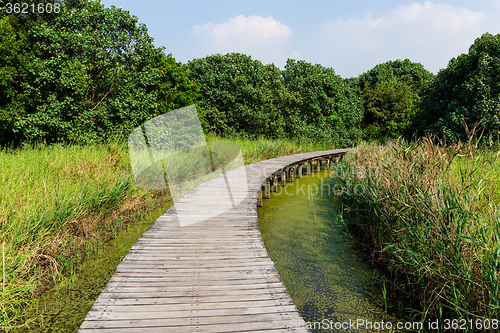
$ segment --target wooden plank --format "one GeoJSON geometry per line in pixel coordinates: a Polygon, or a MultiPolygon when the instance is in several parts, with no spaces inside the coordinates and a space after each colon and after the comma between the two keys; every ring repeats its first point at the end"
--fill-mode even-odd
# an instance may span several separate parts
{"type": "Polygon", "coordinates": [[[281,329],[281,332],[308,332],[304,327],[295,328],[299,325],[296,317],[289,313],[284,313],[277,315],[273,313],[271,314],[257,314],[240,316],[230,315],[218,317],[206,317],[187,319],[183,318],[175,319],[126,320],[99,321],[95,320],[89,321],[82,324],[81,332],[100,332],[94,329],[105,329],[101,332],[159,332],[163,333],[166,332],[165,327],[179,332],[230,332],[247,331],[263,332],[274,329],[281,329]],[[138,330],[130,330],[131,328],[138,330]]]}
{"type": "Polygon", "coordinates": [[[186,302],[193,299],[193,297],[231,297],[234,299],[251,295],[259,296],[260,295],[277,295],[283,293],[287,293],[286,287],[273,289],[271,292],[269,289],[243,289],[226,291],[223,295],[219,290],[201,290],[179,291],[171,291],[167,292],[163,291],[151,294],[140,292],[131,292],[127,293],[113,292],[108,292],[105,290],[100,294],[98,299],[95,304],[98,304],[100,299],[121,299],[144,298],[150,298],[154,299],[161,298],[175,298],[180,302],[186,302]]]}
{"type": "MultiPolygon", "coordinates": [[[[185,284],[179,286],[169,285],[165,287],[152,286],[148,287],[135,287],[127,285],[122,285],[114,287],[112,283],[108,283],[104,290],[107,292],[121,292],[119,293],[133,292],[131,293],[137,292],[152,293],[170,291],[193,291],[193,286],[189,284],[189,280],[187,280],[185,284]]],[[[220,290],[222,295],[227,291],[239,289],[239,290],[248,289],[259,289],[278,288],[282,286],[282,282],[256,283],[244,283],[236,285],[227,284],[220,280],[220,283],[216,285],[206,286],[200,286],[203,290],[203,291],[220,290]]]]}
{"type": "Polygon", "coordinates": [[[291,169],[291,180],[293,180],[293,167],[298,165],[300,169],[305,162],[310,170],[310,161],[325,156],[339,156],[345,153],[346,149],[292,155],[260,162],[245,166],[246,179],[233,177],[241,171],[233,170],[225,174],[232,179],[230,186],[233,203],[222,200],[228,188],[222,175],[209,180],[191,191],[173,205],[150,227],[130,250],[96,301],[80,328],[79,332],[182,332],[308,332],[301,317],[286,290],[264,246],[258,225],[256,208],[259,199],[262,205],[262,184],[265,185],[265,197],[269,197],[271,181],[275,192],[279,176],[284,184],[285,170],[291,169]]]}
{"type": "Polygon", "coordinates": [[[289,312],[293,313],[297,310],[293,304],[291,305],[261,307],[250,307],[238,308],[222,309],[214,308],[197,310],[194,306],[192,310],[173,310],[170,308],[169,310],[163,309],[158,312],[152,311],[148,311],[145,313],[136,311],[128,312],[118,312],[114,311],[114,308],[103,310],[99,310],[91,309],[88,314],[86,320],[103,320],[110,319],[114,320],[122,318],[128,320],[162,319],[166,319],[171,318],[175,319],[184,318],[192,318],[195,313],[197,318],[202,317],[216,317],[234,315],[268,314],[272,313],[289,312]]]}
{"type": "MultiPolygon", "coordinates": [[[[257,300],[249,300],[243,301],[239,300],[229,301],[202,302],[198,302],[194,304],[180,303],[175,305],[176,311],[185,311],[187,310],[192,311],[193,309],[200,310],[215,309],[213,308],[224,309],[247,308],[256,306],[260,308],[265,307],[272,307],[285,305],[290,306],[294,305],[290,299],[285,300],[269,299],[259,299],[257,300]]],[[[128,304],[117,305],[115,302],[112,309],[113,312],[143,312],[147,311],[160,313],[164,311],[170,311],[172,307],[172,303],[158,304],[138,304],[134,305],[128,304]]],[[[108,305],[101,305],[93,307],[93,310],[98,312],[109,310],[108,305]]]]}
{"type": "MultiPolygon", "coordinates": [[[[175,304],[176,307],[181,306],[192,306],[192,304],[213,303],[218,303],[225,304],[229,302],[241,302],[254,301],[258,302],[263,301],[268,301],[283,302],[283,304],[289,304],[291,300],[287,292],[286,291],[279,293],[263,293],[239,294],[237,298],[233,295],[229,295],[203,296],[199,295],[179,297],[142,297],[139,295],[138,297],[110,298],[107,299],[103,298],[96,302],[95,306],[121,306],[150,305],[175,304]]],[[[131,296],[128,294],[124,296],[131,296]]]]}
{"type": "Polygon", "coordinates": [[[110,281],[107,286],[110,288],[116,288],[118,289],[125,285],[128,288],[140,288],[144,287],[144,291],[149,290],[146,288],[159,288],[163,291],[167,288],[176,288],[188,286],[192,287],[194,285],[201,287],[217,287],[221,286],[225,287],[240,288],[242,284],[247,285],[253,283],[258,285],[262,284],[279,283],[280,281],[279,277],[268,277],[264,278],[260,277],[252,278],[245,278],[241,277],[238,279],[225,279],[223,281],[211,278],[194,278],[190,280],[175,280],[167,279],[152,281],[136,281],[132,282],[128,281],[110,281]]]}

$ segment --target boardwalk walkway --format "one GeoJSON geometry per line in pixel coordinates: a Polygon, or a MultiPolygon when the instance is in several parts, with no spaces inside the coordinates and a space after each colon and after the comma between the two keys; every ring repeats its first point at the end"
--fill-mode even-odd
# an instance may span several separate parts
{"type": "MultiPolygon", "coordinates": [[[[220,204],[219,194],[226,184],[222,175],[207,181],[190,192],[168,209],[140,238],[123,260],[87,315],[78,332],[82,333],[93,332],[113,333],[154,332],[308,332],[304,325],[304,321],[293,303],[264,247],[257,219],[257,200],[262,191],[262,184],[291,166],[314,158],[343,155],[348,149],[342,149],[285,156],[256,163],[243,167],[247,177],[238,179],[236,187],[231,186],[231,201],[240,203],[216,217],[208,213],[220,204]]],[[[238,169],[227,172],[228,176],[237,175],[238,169]]]]}

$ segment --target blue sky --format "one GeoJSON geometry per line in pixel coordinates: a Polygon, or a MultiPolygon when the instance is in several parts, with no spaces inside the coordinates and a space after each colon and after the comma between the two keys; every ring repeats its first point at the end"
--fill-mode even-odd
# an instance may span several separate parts
{"type": "Polygon", "coordinates": [[[397,0],[373,1],[362,0],[340,1],[243,1],[203,1],[181,0],[173,1],[151,0],[100,0],[107,7],[114,6],[123,8],[139,18],[140,22],[147,25],[150,36],[155,39],[155,45],[166,47],[165,53],[171,53],[177,61],[184,63],[194,58],[200,58],[217,53],[239,52],[247,54],[265,63],[273,63],[283,69],[287,58],[299,59],[333,68],[336,73],[344,77],[356,76],[385,61],[408,58],[412,61],[421,63],[434,74],[446,66],[451,58],[467,52],[474,39],[486,32],[500,34],[500,1],[496,0],[411,1],[397,0]]]}

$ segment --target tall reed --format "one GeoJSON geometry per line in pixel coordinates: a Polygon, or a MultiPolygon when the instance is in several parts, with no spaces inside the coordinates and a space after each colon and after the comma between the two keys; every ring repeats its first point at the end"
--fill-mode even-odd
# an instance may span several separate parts
{"type": "Polygon", "coordinates": [[[464,320],[474,327],[476,320],[499,319],[500,235],[500,200],[498,157],[500,153],[494,149],[480,149],[472,143],[465,145],[459,144],[451,146],[436,144],[434,139],[427,137],[415,143],[408,143],[401,139],[388,143],[385,147],[374,144],[362,145],[347,155],[332,174],[333,180],[345,188],[358,186],[356,194],[345,191],[340,192],[343,204],[341,221],[352,235],[368,250],[372,261],[386,268],[392,282],[390,290],[392,296],[406,299],[410,303],[414,316],[421,320],[436,319],[464,320]]]}

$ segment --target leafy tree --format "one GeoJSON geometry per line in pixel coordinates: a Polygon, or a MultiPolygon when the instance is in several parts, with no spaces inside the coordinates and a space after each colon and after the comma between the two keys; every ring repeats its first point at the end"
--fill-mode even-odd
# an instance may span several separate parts
{"type": "Polygon", "coordinates": [[[225,55],[216,54],[199,59],[194,59],[188,62],[190,73],[188,78],[201,85],[201,97],[199,104],[205,123],[205,129],[227,136],[234,136],[253,137],[261,135],[269,137],[283,137],[285,120],[282,111],[289,97],[282,80],[280,70],[272,64],[264,66],[259,60],[252,60],[250,56],[238,53],[230,53],[225,55]]]}
{"type": "Polygon", "coordinates": [[[423,111],[416,117],[414,129],[422,131],[426,130],[444,135],[448,141],[468,140],[464,124],[470,127],[479,121],[484,129],[483,138],[498,142],[500,135],[500,34],[494,35],[487,33],[477,38],[467,54],[463,54],[450,60],[447,68],[440,70],[433,83],[426,91],[421,103],[423,111]]]}
{"type": "Polygon", "coordinates": [[[20,107],[22,97],[15,88],[18,78],[21,54],[20,56],[20,51],[23,46],[24,40],[24,34],[16,32],[12,24],[15,20],[15,17],[5,16],[0,19],[0,145],[5,134],[6,129],[12,128],[13,122],[8,115],[16,113],[16,109],[20,107]]]}
{"type": "Polygon", "coordinates": [[[383,81],[372,88],[366,86],[362,92],[362,98],[364,103],[365,113],[365,129],[367,137],[375,138],[382,136],[396,137],[406,131],[410,127],[411,121],[411,117],[415,114],[416,108],[414,101],[416,94],[409,85],[398,79],[394,78],[386,81],[383,81]]]}
{"type": "Polygon", "coordinates": [[[322,141],[342,145],[349,145],[360,138],[359,124],[362,117],[362,106],[356,91],[349,86],[331,69],[301,61],[288,60],[285,70],[281,72],[274,64],[264,65],[259,61],[252,60],[250,56],[237,53],[224,55],[217,54],[201,59],[195,59],[189,62],[190,79],[201,84],[202,97],[199,104],[203,110],[208,130],[231,136],[235,135],[249,137],[260,135],[271,137],[287,137],[322,141]]]}
{"type": "Polygon", "coordinates": [[[413,91],[418,95],[432,80],[434,76],[432,73],[425,69],[421,63],[412,62],[408,59],[402,60],[398,60],[392,61],[388,61],[384,63],[376,65],[374,68],[362,74],[357,78],[355,78],[353,82],[357,84],[361,90],[365,89],[366,87],[373,88],[380,83],[395,79],[405,83],[412,88],[413,91]]]}
{"type": "Polygon", "coordinates": [[[4,117],[0,131],[4,140],[10,142],[56,142],[60,141],[85,142],[100,142],[111,135],[124,136],[141,123],[167,110],[194,103],[199,87],[187,80],[187,68],[176,62],[171,55],[165,55],[162,49],[154,47],[153,40],[148,34],[145,25],[138,23],[137,17],[129,15],[127,11],[114,7],[106,8],[98,1],[63,1],[60,13],[48,15],[16,14],[19,18],[18,30],[24,32],[26,41],[22,49],[24,66],[19,67],[19,80],[14,88],[23,95],[23,103],[15,109],[6,107],[2,110],[4,117]]]}
{"type": "Polygon", "coordinates": [[[381,136],[396,136],[403,133],[409,129],[411,125],[411,117],[416,113],[422,91],[432,82],[434,75],[425,69],[422,64],[411,62],[409,59],[390,61],[377,65],[372,69],[360,75],[359,77],[347,79],[348,83],[359,90],[366,111],[363,126],[366,136],[370,138],[375,138],[381,136]]]}
{"type": "Polygon", "coordinates": [[[14,93],[12,87],[17,75],[17,68],[19,64],[19,52],[22,46],[23,40],[23,36],[15,31],[10,22],[15,18],[6,16],[0,19],[0,84],[2,97],[0,103],[4,104],[14,93]]]}
{"type": "Polygon", "coordinates": [[[350,145],[361,137],[360,124],[363,117],[363,108],[359,97],[356,91],[330,68],[326,68],[318,64],[313,65],[304,61],[288,60],[282,75],[289,92],[297,96],[287,114],[287,132],[293,136],[306,137],[316,140],[331,142],[341,146],[346,146],[350,145]]]}

